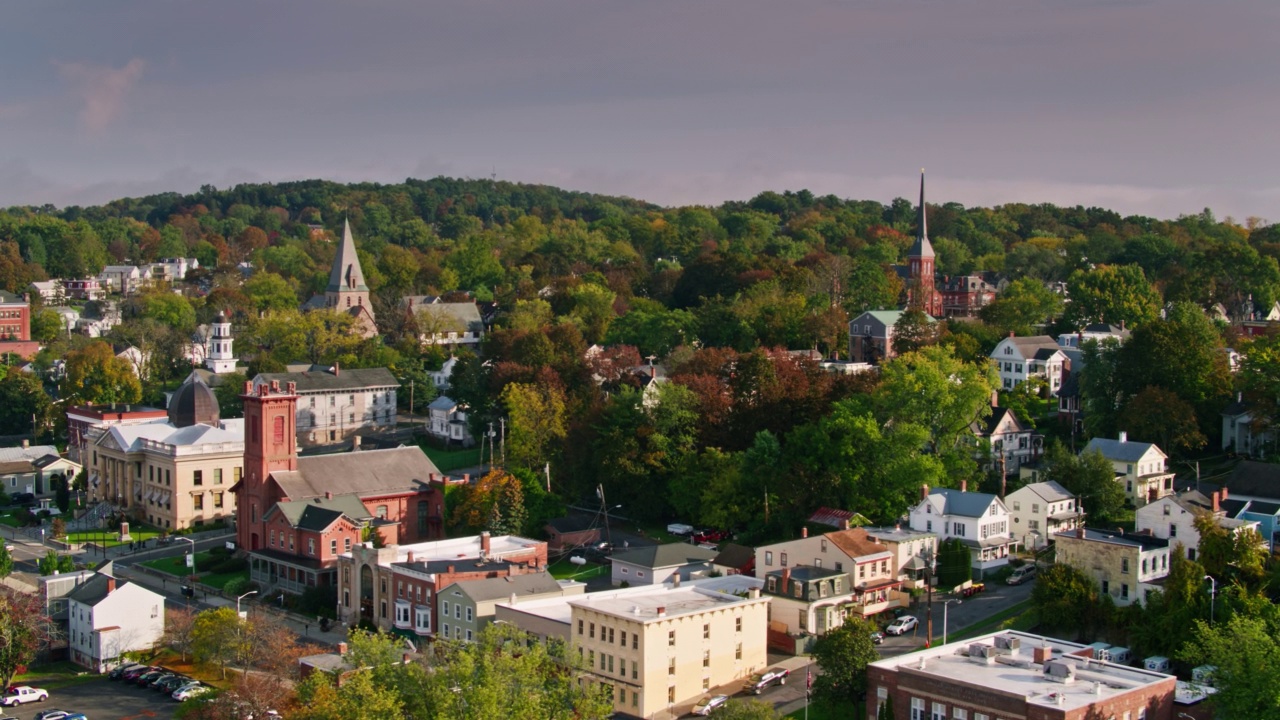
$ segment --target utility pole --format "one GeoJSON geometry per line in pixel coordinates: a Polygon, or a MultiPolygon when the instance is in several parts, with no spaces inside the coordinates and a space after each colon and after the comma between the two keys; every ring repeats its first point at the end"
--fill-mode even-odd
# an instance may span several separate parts
{"type": "Polygon", "coordinates": [[[495,433],[493,427],[493,422],[488,422],[488,430],[487,437],[489,448],[489,469],[493,470],[494,452],[494,441],[495,433]]]}
{"type": "Polygon", "coordinates": [[[505,470],[505,418],[500,418],[500,423],[501,435],[500,439],[501,457],[501,465],[505,470]]]}
{"type": "Polygon", "coordinates": [[[414,396],[415,384],[414,379],[411,378],[411,399],[409,411],[411,413],[413,413],[415,408],[414,401],[414,396]]]}
{"type": "Polygon", "coordinates": [[[931,647],[932,643],[932,634],[933,630],[932,623],[933,618],[932,611],[933,592],[936,558],[935,552],[932,548],[926,547],[924,551],[927,592],[927,608],[926,647],[931,647]]]}
{"type": "Polygon", "coordinates": [[[604,517],[604,522],[606,529],[607,537],[610,547],[612,547],[611,529],[608,512],[608,506],[606,502],[605,495],[602,484],[597,484],[597,492],[601,502],[601,507],[604,517]]]}

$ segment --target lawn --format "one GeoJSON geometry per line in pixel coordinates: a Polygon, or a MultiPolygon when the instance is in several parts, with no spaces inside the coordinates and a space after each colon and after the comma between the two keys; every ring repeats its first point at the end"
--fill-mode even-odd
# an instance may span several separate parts
{"type": "Polygon", "coordinates": [[[461,468],[475,467],[481,465],[481,449],[477,447],[468,449],[442,450],[423,444],[424,451],[441,472],[449,472],[461,468]]]}
{"type": "Polygon", "coordinates": [[[10,513],[0,514],[0,523],[15,528],[22,527],[21,523],[10,513]]]}
{"type": "Polygon", "coordinates": [[[49,690],[53,690],[70,685],[97,680],[99,676],[82,667],[67,661],[63,661],[31,666],[25,674],[15,675],[12,684],[17,685],[27,684],[49,690]]]}
{"type": "Polygon", "coordinates": [[[805,720],[806,716],[810,720],[845,720],[852,717],[857,717],[862,714],[863,706],[852,707],[846,706],[837,706],[822,702],[810,702],[807,712],[803,708],[785,716],[797,720],[805,720]]]}
{"type": "MultiPolygon", "coordinates": [[[[197,553],[195,557],[198,581],[203,584],[221,589],[230,581],[237,578],[248,578],[249,574],[248,570],[224,573],[214,573],[199,570],[226,558],[212,555],[209,551],[197,553]]],[[[186,565],[186,554],[181,556],[162,558],[146,561],[141,564],[179,579],[188,578],[189,570],[186,565]]]]}
{"type": "MultiPolygon", "coordinates": [[[[118,540],[118,529],[112,528],[110,529],[79,531],[68,534],[64,540],[69,543],[97,543],[100,547],[104,544],[109,547],[113,547],[129,543],[118,540]]],[[[160,535],[160,530],[146,526],[131,526],[130,533],[132,541],[136,542],[146,540],[152,540],[160,535]]]]}
{"type": "Polygon", "coordinates": [[[567,556],[551,564],[547,569],[555,579],[571,579],[581,581],[609,573],[607,566],[588,562],[587,564],[581,566],[570,563],[567,556]]]}

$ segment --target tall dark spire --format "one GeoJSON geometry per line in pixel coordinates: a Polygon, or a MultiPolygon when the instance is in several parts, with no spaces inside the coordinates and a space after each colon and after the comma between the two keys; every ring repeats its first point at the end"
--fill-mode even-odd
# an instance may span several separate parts
{"type": "Polygon", "coordinates": [[[925,184],[924,171],[922,167],[920,185],[920,196],[918,212],[918,235],[909,253],[909,257],[926,257],[933,258],[935,254],[928,238],[925,196],[925,184]]]}

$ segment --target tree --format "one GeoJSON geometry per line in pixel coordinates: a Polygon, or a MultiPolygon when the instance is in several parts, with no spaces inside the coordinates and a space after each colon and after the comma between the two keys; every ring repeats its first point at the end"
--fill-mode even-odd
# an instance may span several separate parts
{"type": "Polygon", "coordinates": [[[38,570],[42,576],[48,576],[56,573],[75,572],[75,562],[73,557],[69,555],[60,555],[54,550],[48,550],[45,556],[40,559],[37,564],[38,570]]]}
{"type": "Polygon", "coordinates": [[[972,578],[972,556],[967,546],[957,538],[952,538],[939,543],[936,555],[937,565],[937,583],[939,588],[944,589],[953,588],[972,578]]]}
{"type": "Polygon", "coordinates": [[[193,646],[193,635],[196,614],[187,608],[174,608],[165,610],[164,632],[160,642],[179,653],[184,663],[193,646]]]}
{"type": "Polygon", "coordinates": [[[383,718],[404,717],[403,705],[392,689],[378,686],[372,673],[365,671],[359,671],[345,679],[341,686],[337,686],[333,677],[323,672],[314,672],[298,686],[299,709],[290,715],[307,720],[379,720],[383,718]]]}
{"type": "Polygon", "coordinates": [[[1201,512],[1193,519],[1193,524],[1200,536],[1198,560],[1208,574],[1213,576],[1223,583],[1234,581],[1256,589],[1265,578],[1265,565],[1267,557],[1267,545],[1256,531],[1246,529],[1234,532],[1220,525],[1215,516],[1208,512],[1201,512]]]}
{"type": "Polygon", "coordinates": [[[65,329],[62,318],[56,311],[46,307],[38,310],[33,309],[30,322],[30,334],[32,339],[47,344],[52,342],[60,337],[65,329]]]}
{"type": "Polygon", "coordinates": [[[36,657],[37,652],[50,640],[54,627],[37,595],[17,592],[5,587],[0,587],[0,687],[8,688],[18,669],[31,663],[36,657]]]}
{"type": "Polygon", "coordinates": [[[55,539],[61,538],[66,535],[66,524],[62,517],[55,517],[51,523],[50,536],[55,539]]]}
{"type": "Polygon", "coordinates": [[[935,320],[917,307],[911,307],[900,316],[893,329],[893,343],[892,347],[895,354],[902,355],[909,352],[913,352],[937,343],[939,334],[939,326],[935,320]]]}
{"type": "Polygon", "coordinates": [[[439,718],[443,720],[484,720],[499,717],[515,720],[602,720],[613,715],[613,704],[609,687],[600,683],[578,683],[578,676],[583,671],[582,662],[563,642],[529,643],[523,630],[508,624],[490,624],[482,630],[474,643],[445,642],[437,645],[437,660],[418,690],[425,712],[413,716],[439,718]]]}
{"type": "Polygon", "coordinates": [[[244,294],[249,298],[254,309],[260,312],[276,310],[292,310],[298,307],[297,294],[287,280],[275,273],[263,271],[254,273],[243,285],[244,294]]]}
{"type": "Polygon", "coordinates": [[[1074,630],[1078,638],[1088,637],[1090,629],[1099,627],[1099,591],[1094,581],[1082,572],[1071,566],[1062,564],[1054,564],[1039,574],[1032,590],[1031,602],[1041,623],[1050,628],[1065,631],[1074,630]]]}
{"type": "Polygon", "coordinates": [[[813,682],[814,695],[823,701],[836,706],[848,706],[861,702],[866,690],[866,665],[879,659],[879,655],[871,639],[871,634],[876,628],[869,622],[858,617],[849,617],[842,626],[821,636],[814,645],[812,654],[821,672],[813,682]]]}
{"type": "Polygon", "coordinates": [[[1170,390],[1155,386],[1149,386],[1130,399],[1125,405],[1120,415],[1120,423],[1136,439],[1153,442],[1167,451],[1193,451],[1204,447],[1208,441],[1197,424],[1195,409],[1170,390]]]}
{"type": "Polygon", "coordinates": [[[37,374],[25,372],[15,365],[4,370],[4,377],[0,381],[0,433],[13,435],[29,433],[33,428],[33,415],[38,426],[43,428],[52,416],[52,403],[37,374]]]}
{"type": "Polygon", "coordinates": [[[510,419],[507,443],[507,459],[513,466],[537,469],[549,460],[553,442],[564,438],[566,434],[565,399],[563,391],[556,386],[519,383],[511,383],[502,391],[501,398],[510,419]]]}
{"type": "Polygon", "coordinates": [[[227,666],[243,656],[244,639],[246,624],[232,607],[221,607],[200,612],[196,615],[191,632],[191,650],[195,658],[202,662],[216,665],[220,668],[222,676],[225,680],[227,666]]]}
{"type": "Polygon", "coordinates": [[[1213,705],[1218,717],[1230,720],[1243,720],[1255,718],[1273,718],[1280,715],[1280,639],[1280,631],[1273,612],[1268,620],[1238,615],[1214,625],[1197,620],[1190,639],[1179,656],[1189,664],[1207,664],[1215,666],[1215,685],[1217,692],[1213,697],[1213,705]]]}
{"type": "Polygon", "coordinates": [[[784,716],[769,703],[761,700],[744,698],[740,699],[734,698],[715,712],[716,720],[783,720],[784,716]]]}
{"type": "Polygon", "coordinates": [[[185,297],[171,292],[161,291],[154,291],[135,299],[140,307],[139,316],[154,320],[166,326],[187,334],[195,328],[196,320],[195,311],[191,304],[185,297]]]}
{"type": "Polygon", "coordinates": [[[1123,508],[1126,498],[1124,486],[1116,480],[1114,466],[1098,451],[1086,452],[1076,457],[1060,443],[1055,441],[1046,452],[1046,462],[1045,479],[1057,482],[1078,497],[1086,513],[1096,522],[1106,523],[1114,519],[1123,508]]]}
{"type": "Polygon", "coordinates": [[[61,396],[75,403],[99,404],[104,403],[137,403],[141,398],[141,383],[127,360],[116,357],[109,343],[96,340],[81,349],[69,352],[66,357],[66,374],[61,383],[61,396]]]}
{"type": "Polygon", "coordinates": [[[1083,327],[1091,323],[1127,324],[1134,327],[1157,319],[1161,302],[1160,296],[1147,279],[1138,265],[1104,265],[1091,270],[1076,270],[1068,279],[1068,295],[1071,300],[1066,309],[1065,318],[1072,327],[1083,327]]]}
{"type": "Polygon", "coordinates": [[[990,397],[997,380],[990,363],[970,364],[956,358],[949,347],[935,346],[896,357],[883,365],[881,371],[882,380],[873,397],[879,417],[887,421],[916,423],[928,429],[930,449],[936,454],[954,448],[962,436],[968,435],[970,424],[990,414],[990,397]]]}
{"type": "Polygon", "coordinates": [[[7,544],[0,543],[0,580],[8,576],[12,573],[14,566],[14,560],[7,544]]]}
{"type": "Polygon", "coordinates": [[[1013,281],[995,300],[980,311],[980,316],[984,322],[996,328],[1003,334],[1010,332],[1028,335],[1033,327],[1062,312],[1063,302],[1062,297],[1048,288],[1043,282],[1030,278],[1024,277],[1013,281]]]}
{"type": "Polygon", "coordinates": [[[453,507],[450,520],[461,527],[487,530],[496,536],[523,533],[527,514],[524,502],[522,482],[514,475],[502,469],[495,468],[482,477],[473,485],[463,489],[463,499],[453,507]]]}

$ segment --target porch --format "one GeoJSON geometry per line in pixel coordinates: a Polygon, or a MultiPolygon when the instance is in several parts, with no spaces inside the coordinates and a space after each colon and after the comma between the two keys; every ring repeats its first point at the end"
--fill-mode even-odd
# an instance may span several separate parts
{"type": "Polygon", "coordinates": [[[300,594],[313,587],[336,584],[336,568],[324,566],[318,561],[284,555],[270,550],[258,550],[249,553],[250,580],[265,588],[271,587],[295,594],[300,594]]]}

